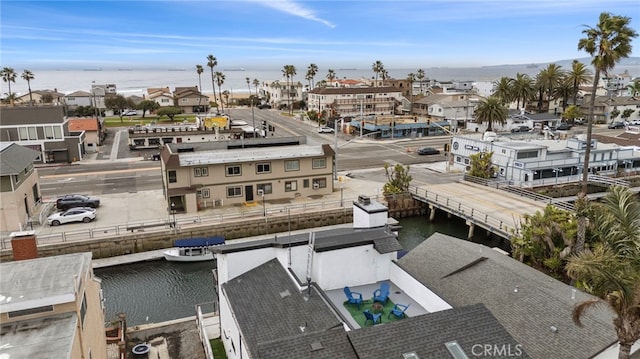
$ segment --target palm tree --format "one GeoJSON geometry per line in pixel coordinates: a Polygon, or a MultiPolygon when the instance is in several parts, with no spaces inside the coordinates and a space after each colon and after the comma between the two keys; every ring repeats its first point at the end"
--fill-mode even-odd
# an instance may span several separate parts
{"type": "Polygon", "coordinates": [[[513,85],[514,79],[506,77],[502,77],[498,80],[493,83],[494,87],[494,91],[493,91],[492,95],[497,97],[501,99],[504,104],[508,104],[512,101],[513,93],[514,93],[513,89],[513,85]]]}
{"type": "Polygon", "coordinates": [[[539,92],[538,107],[538,112],[542,112],[545,110],[544,105],[545,96],[548,103],[547,112],[553,99],[553,89],[559,85],[564,76],[561,66],[554,64],[549,64],[546,68],[540,71],[536,77],[536,87],[539,92]]]}
{"type": "Polygon", "coordinates": [[[287,86],[286,89],[287,97],[288,101],[289,113],[292,114],[291,97],[290,81],[296,74],[296,69],[294,65],[285,65],[282,70],[283,75],[286,77],[287,86]]]}
{"type": "Polygon", "coordinates": [[[506,121],[508,114],[508,109],[503,103],[501,99],[495,96],[491,96],[484,99],[477,105],[474,115],[476,122],[481,123],[488,123],[487,131],[492,131],[493,124],[496,123],[503,125],[506,121]]]}
{"type": "Polygon", "coordinates": [[[420,82],[420,94],[422,94],[422,81],[424,80],[425,76],[425,72],[423,69],[419,69],[418,68],[416,77],[420,82]]]}
{"type": "Polygon", "coordinates": [[[517,73],[515,78],[513,82],[513,95],[517,102],[517,107],[519,110],[520,100],[522,100],[523,108],[526,108],[526,103],[535,96],[534,80],[527,74],[517,73]]]}
{"type": "Polygon", "coordinates": [[[334,70],[333,69],[329,69],[327,74],[326,77],[329,81],[332,81],[336,79],[336,74],[334,70]]]}
{"type": "Polygon", "coordinates": [[[251,95],[251,90],[250,85],[251,81],[250,83],[250,78],[248,77],[246,77],[245,80],[247,84],[249,92],[249,95],[251,95]]]}
{"type": "Polygon", "coordinates": [[[562,98],[562,112],[564,112],[568,105],[568,100],[573,94],[573,87],[570,81],[567,80],[566,76],[563,81],[560,82],[553,90],[553,98],[562,98]]]}
{"type": "Polygon", "coordinates": [[[577,96],[579,88],[582,84],[587,84],[591,83],[591,71],[582,63],[574,59],[572,63],[572,68],[567,74],[567,80],[572,86],[573,103],[572,104],[577,106],[577,96]]]}
{"type": "Polygon", "coordinates": [[[635,81],[627,86],[628,91],[629,89],[629,94],[633,97],[640,95],[640,80],[635,80],[635,81]]]}
{"type": "Polygon", "coordinates": [[[207,57],[208,63],[207,61],[207,66],[210,67],[213,93],[213,98],[214,102],[217,102],[216,96],[215,85],[214,70],[213,72],[214,67],[218,64],[216,57],[212,55],[208,55],[207,57]]]}
{"type": "MultiPolygon", "coordinates": [[[[595,100],[598,83],[601,73],[606,73],[613,68],[620,59],[628,57],[632,51],[631,41],[638,36],[637,32],[629,26],[630,18],[604,12],[600,14],[598,24],[594,27],[588,27],[581,32],[587,36],[579,40],[578,45],[578,50],[584,50],[592,56],[592,64],[595,69],[594,79],[591,92],[589,109],[589,113],[587,117],[587,134],[586,143],[590,145],[592,138],[592,132],[595,100]]],[[[591,151],[591,145],[585,146],[582,183],[582,194],[586,196],[587,192],[589,168],[589,162],[591,151]]]]}
{"type": "Polygon", "coordinates": [[[310,89],[316,88],[315,87],[314,79],[319,69],[317,65],[313,63],[311,63],[308,67],[306,75],[307,80],[308,79],[310,79],[310,89]]]}
{"type": "Polygon", "coordinates": [[[598,306],[608,306],[615,315],[613,321],[620,347],[618,358],[623,359],[629,358],[632,345],[640,338],[640,203],[635,195],[626,188],[615,186],[610,189],[602,204],[598,206],[599,210],[593,211],[596,215],[594,219],[594,235],[600,240],[592,250],[587,249],[571,257],[566,267],[568,275],[576,280],[577,285],[598,298],[579,303],[573,309],[573,320],[578,326],[582,326],[581,318],[588,309],[598,306]]]}
{"type": "Polygon", "coordinates": [[[411,105],[410,110],[410,114],[413,114],[413,83],[414,83],[416,79],[416,75],[413,73],[409,73],[407,77],[407,80],[409,84],[410,101],[411,105]]]}
{"type": "Polygon", "coordinates": [[[253,84],[256,89],[256,97],[258,97],[259,96],[258,91],[258,87],[260,83],[261,82],[257,79],[254,79],[252,83],[253,83],[253,84]]]}
{"type": "Polygon", "coordinates": [[[224,108],[222,96],[221,86],[224,82],[226,78],[226,76],[221,72],[215,72],[215,76],[216,82],[218,86],[218,92],[220,95],[220,103],[222,107],[222,112],[224,112],[224,108]]]}
{"type": "Polygon", "coordinates": [[[7,99],[8,98],[10,100],[10,104],[13,105],[15,97],[16,96],[12,96],[11,87],[11,82],[15,83],[16,77],[17,75],[12,67],[4,67],[0,72],[3,81],[8,83],[8,90],[9,90],[7,99]]]}
{"type": "Polygon", "coordinates": [[[196,71],[198,75],[199,81],[199,90],[202,94],[201,76],[201,75],[203,72],[204,71],[203,66],[198,64],[197,66],[196,64],[196,71]]]}
{"type": "Polygon", "coordinates": [[[378,85],[378,75],[384,72],[384,66],[382,62],[378,60],[372,65],[373,72],[375,73],[375,82],[374,87],[377,87],[378,85]]]}
{"type": "Polygon", "coordinates": [[[33,73],[30,70],[26,69],[22,72],[21,78],[28,82],[28,88],[30,101],[30,105],[33,106],[32,91],[30,85],[30,81],[34,79],[35,77],[33,73]]]}

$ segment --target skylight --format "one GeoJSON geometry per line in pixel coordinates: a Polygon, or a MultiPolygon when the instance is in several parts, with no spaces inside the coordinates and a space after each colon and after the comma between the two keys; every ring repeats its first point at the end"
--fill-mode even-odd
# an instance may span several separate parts
{"type": "Polygon", "coordinates": [[[457,341],[451,341],[453,342],[448,342],[444,344],[454,359],[468,359],[468,357],[464,351],[460,346],[457,341]]]}

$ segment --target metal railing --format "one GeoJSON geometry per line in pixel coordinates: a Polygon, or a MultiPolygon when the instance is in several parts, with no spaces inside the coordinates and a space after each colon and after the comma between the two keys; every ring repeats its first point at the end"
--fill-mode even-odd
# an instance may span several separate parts
{"type": "MultiPolygon", "coordinates": [[[[205,225],[217,224],[227,221],[234,221],[245,220],[249,218],[265,218],[286,215],[292,215],[296,214],[342,208],[354,201],[357,201],[357,197],[348,197],[338,200],[302,203],[283,206],[259,208],[244,211],[190,216],[176,216],[174,227],[172,219],[157,219],[84,229],[47,234],[37,234],[38,245],[49,243],[55,243],[122,236],[133,235],[137,232],[147,232],[178,231],[189,228],[195,228],[205,225]]],[[[0,249],[10,248],[10,233],[3,232],[0,239],[0,249]]],[[[368,196],[378,199],[378,194],[368,196]]]]}
{"type": "Polygon", "coordinates": [[[499,218],[495,217],[489,213],[485,213],[456,200],[443,195],[435,191],[429,191],[425,188],[421,188],[413,185],[409,187],[409,193],[416,199],[428,203],[466,220],[474,224],[486,229],[490,232],[497,234],[505,238],[510,238],[517,230],[516,225],[509,225],[499,218]]]}

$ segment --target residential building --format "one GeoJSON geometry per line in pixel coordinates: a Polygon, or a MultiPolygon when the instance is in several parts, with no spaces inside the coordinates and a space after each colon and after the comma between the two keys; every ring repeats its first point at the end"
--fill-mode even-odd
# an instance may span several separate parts
{"type": "Polygon", "coordinates": [[[34,160],[40,156],[39,152],[29,148],[23,147],[15,143],[1,142],[0,145],[0,232],[8,232],[21,231],[28,223],[31,216],[36,212],[36,208],[41,199],[41,194],[39,186],[37,169],[34,168],[34,160]]]}
{"type": "Polygon", "coordinates": [[[319,112],[327,111],[331,117],[335,116],[342,117],[356,117],[372,115],[398,115],[402,114],[402,101],[403,97],[401,89],[390,87],[352,87],[354,88],[342,87],[337,88],[329,87],[318,87],[308,93],[308,101],[307,105],[309,109],[319,112]]]}
{"type": "Polygon", "coordinates": [[[94,96],[92,93],[84,91],[75,91],[71,93],[64,96],[64,100],[66,105],[67,105],[68,109],[72,110],[78,107],[78,106],[89,107],[93,106],[94,102],[94,96]]]}
{"type": "Polygon", "coordinates": [[[0,347],[0,357],[13,358],[48,358],[73,359],[80,358],[107,359],[106,339],[104,327],[103,301],[100,280],[93,273],[91,262],[92,254],[89,252],[0,263],[0,293],[0,323],[3,343],[0,347]]]}
{"type": "Polygon", "coordinates": [[[274,108],[288,108],[289,105],[293,106],[294,103],[303,100],[303,92],[305,87],[301,82],[290,80],[287,83],[286,79],[281,81],[277,80],[276,81],[266,82],[262,83],[259,89],[260,97],[266,99],[266,102],[274,108]]]}
{"type": "Polygon", "coordinates": [[[91,106],[98,109],[100,111],[104,111],[107,109],[105,103],[105,99],[112,98],[117,96],[117,88],[115,84],[98,84],[92,83],[91,90],[91,106]]]}
{"type": "MultiPolygon", "coordinates": [[[[629,122],[640,121],[640,98],[632,96],[621,96],[615,97],[611,96],[597,96],[595,100],[594,109],[594,114],[593,123],[610,123],[616,121],[627,121],[629,122]],[[629,117],[625,118],[622,117],[627,110],[632,111],[629,117]],[[611,114],[617,112],[615,119],[611,114]]],[[[582,103],[579,108],[581,113],[585,114],[585,118],[589,112],[590,106],[590,94],[585,95],[582,103]]]]}
{"type": "MultiPolygon", "coordinates": [[[[520,134],[499,136],[491,139],[484,138],[480,135],[470,134],[462,136],[453,136],[451,145],[452,161],[453,168],[462,171],[469,171],[471,160],[470,155],[482,152],[492,152],[492,164],[497,168],[496,179],[518,186],[531,187],[581,181],[586,145],[586,136],[580,135],[571,138],[551,140],[537,139],[527,135],[521,138],[520,134]]],[[[593,138],[591,144],[591,157],[589,163],[590,173],[596,175],[615,175],[621,171],[640,171],[640,146],[623,146],[613,143],[603,143],[593,138]]]]}
{"type": "Polygon", "coordinates": [[[85,134],[81,132],[75,132],[70,130],[65,106],[30,106],[26,107],[20,107],[2,108],[2,120],[0,124],[0,142],[14,142],[20,145],[34,149],[42,154],[36,160],[36,162],[47,163],[60,163],[65,162],[69,163],[82,160],[85,153],[85,134]]]}
{"type": "Polygon", "coordinates": [[[174,98],[168,86],[163,88],[147,88],[148,99],[157,103],[161,107],[170,107],[174,106],[174,98]]]}
{"type": "Polygon", "coordinates": [[[17,97],[15,103],[16,105],[29,104],[31,98],[34,105],[62,105],[64,102],[64,98],[65,94],[58,92],[56,88],[53,91],[49,90],[33,90],[30,95],[27,91],[27,93],[17,97]]]}
{"type": "Polygon", "coordinates": [[[329,145],[307,145],[299,138],[280,138],[276,139],[249,139],[220,142],[178,143],[167,144],[161,154],[164,193],[167,199],[168,208],[191,213],[203,208],[215,206],[249,203],[257,201],[291,199],[296,197],[328,194],[333,192],[334,152],[329,145]]]}
{"type": "Polygon", "coordinates": [[[173,94],[174,100],[174,106],[182,109],[184,113],[188,114],[195,113],[205,113],[209,111],[209,97],[200,93],[197,86],[191,87],[176,87],[173,94]]]}
{"type": "Polygon", "coordinates": [[[473,126],[475,122],[474,115],[474,109],[478,102],[478,98],[472,94],[455,92],[447,94],[431,94],[418,99],[412,104],[412,113],[417,116],[427,117],[436,122],[448,122],[450,127],[454,132],[460,129],[465,129],[473,126]]]}
{"type": "Polygon", "coordinates": [[[69,131],[74,132],[84,132],[85,136],[84,148],[85,152],[97,152],[99,146],[101,146],[103,141],[106,136],[106,132],[102,124],[101,119],[95,118],[69,118],[69,131]]]}
{"type": "Polygon", "coordinates": [[[360,134],[372,138],[388,138],[392,139],[405,138],[413,138],[434,135],[446,135],[445,128],[448,132],[449,123],[445,122],[431,122],[428,118],[408,115],[398,115],[394,116],[388,115],[383,115],[379,116],[370,116],[352,119],[350,123],[351,131],[354,135],[360,134]]]}

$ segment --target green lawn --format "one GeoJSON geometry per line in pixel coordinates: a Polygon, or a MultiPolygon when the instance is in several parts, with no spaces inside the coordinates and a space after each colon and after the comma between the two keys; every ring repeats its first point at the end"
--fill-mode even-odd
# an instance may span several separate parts
{"type": "Polygon", "coordinates": [[[225,349],[221,340],[222,339],[212,339],[214,340],[210,340],[210,343],[212,350],[214,358],[219,359],[225,359],[227,358],[225,349]]]}
{"type": "Polygon", "coordinates": [[[181,115],[175,116],[173,121],[166,117],[160,119],[156,116],[147,114],[143,119],[141,116],[123,116],[122,121],[119,116],[115,116],[105,117],[104,121],[105,127],[111,128],[112,127],[129,127],[137,125],[147,125],[153,123],[159,126],[171,126],[180,124],[185,120],[191,123],[195,123],[195,115],[181,115]]]}
{"type": "MultiPolygon", "coordinates": [[[[352,304],[348,304],[347,300],[343,304],[344,306],[361,328],[364,327],[365,317],[363,311],[370,308],[372,304],[372,300],[364,300],[359,310],[356,305],[352,304]]],[[[387,323],[399,320],[402,320],[393,315],[388,318],[389,314],[394,306],[394,303],[389,299],[383,308],[383,314],[381,318],[381,323],[387,323]]],[[[369,320],[366,325],[371,327],[372,323],[369,320]]]]}

